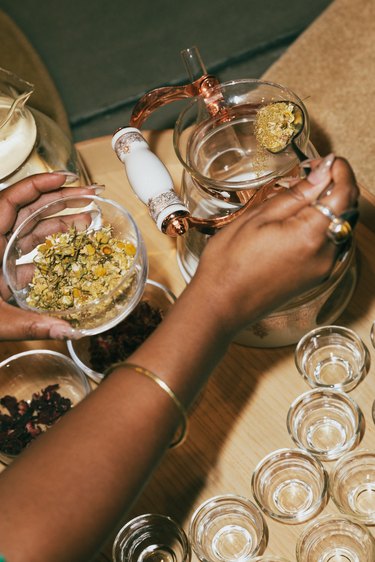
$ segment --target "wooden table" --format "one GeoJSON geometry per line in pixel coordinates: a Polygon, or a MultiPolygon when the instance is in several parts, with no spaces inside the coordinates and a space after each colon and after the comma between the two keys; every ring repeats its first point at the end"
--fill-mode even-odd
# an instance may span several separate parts
{"type": "MultiPolygon", "coordinates": [[[[189,437],[183,447],[169,451],[132,510],[131,516],[149,512],[168,514],[178,520],[187,531],[191,514],[201,502],[217,494],[235,493],[251,498],[251,475],[256,464],[268,453],[278,448],[294,446],[286,430],[286,416],[289,405],[296,396],[310,389],[295,369],[293,353],[294,346],[275,349],[262,349],[248,348],[233,344],[211,378],[203,394],[191,413],[189,437]]],[[[112,150],[110,136],[78,143],[78,149],[94,182],[106,185],[105,197],[116,199],[132,213],[144,236],[150,263],[150,277],[167,285],[178,295],[185,285],[176,262],[175,241],[158,232],[145,208],[131,192],[122,165],[112,150]]],[[[358,225],[357,235],[360,258],[360,270],[358,286],[349,306],[337,323],[350,327],[359,333],[373,356],[373,350],[370,339],[370,328],[375,316],[374,284],[375,274],[375,233],[367,226],[373,224],[374,211],[371,196],[363,198],[364,222],[358,225]]],[[[295,542],[305,525],[285,525],[266,518],[270,536],[266,553],[283,556],[291,561],[295,560],[295,542]]],[[[375,429],[371,414],[372,404],[375,398],[374,363],[365,380],[351,394],[363,411],[366,421],[366,430],[361,446],[375,449],[375,429]]],[[[173,152],[171,130],[160,133],[148,133],[147,137],[152,147],[168,167],[178,186],[182,169],[173,152]]],[[[27,342],[13,343],[2,342],[0,346],[0,360],[17,351],[32,348],[47,347],[66,352],[65,343],[27,342]]],[[[110,560],[111,540],[98,560],[110,560]]],[[[338,513],[331,500],[323,513],[338,513]]],[[[324,463],[329,471],[333,463],[324,463]]]]}

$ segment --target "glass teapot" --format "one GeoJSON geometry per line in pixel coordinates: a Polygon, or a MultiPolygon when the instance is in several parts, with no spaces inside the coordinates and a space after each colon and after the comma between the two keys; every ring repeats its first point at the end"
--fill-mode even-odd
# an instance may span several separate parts
{"type": "MultiPolygon", "coordinates": [[[[220,83],[216,77],[208,74],[197,49],[193,47],[181,53],[192,82],[182,86],[157,88],[145,94],[134,107],[129,126],[118,130],[113,136],[112,145],[118,157],[124,164],[130,185],[141,201],[146,204],[158,228],[168,235],[177,237],[177,258],[179,267],[186,282],[190,281],[196,270],[200,256],[210,236],[244,212],[250,206],[260,203],[281,187],[277,184],[283,176],[302,176],[301,160],[306,157],[316,157],[317,153],[309,140],[309,117],[303,102],[295,93],[281,85],[254,79],[236,80],[220,83]],[[150,150],[139,129],[151,113],[161,106],[179,99],[187,99],[188,103],[176,121],[173,138],[175,152],[183,167],[182,181],[178,196],[174,189],[172,179],[163,164],[150,150]],[[260,108],[278,101],[289,101],[298,105],[303,113],[303,127],[295,143],[279,153],[274,154],[260,147],[255,134],[255,119],[260,108]]],[[[323,323],[333,322],[343,310],[352,295],[356,281],[354,251],[352,247],[336,267],[329,280],[256,325],[238,336],[237,342],[245,344],[266,347],[295,343],[306,332],[323,323]]]]}
{"type": "Polygon", "coordinates": [[[7,70],[0,68],[0,190],[5,188],[19,180],[35,173],[63,170],[74,172],[81,176],[82,181],[87,182],[87,175],[78,159],[78,156],[71,141],[54,121],[39,111],[28,107],[26,103],[32,94],[34,89],[33,85],[23,80],[7,70]]]}

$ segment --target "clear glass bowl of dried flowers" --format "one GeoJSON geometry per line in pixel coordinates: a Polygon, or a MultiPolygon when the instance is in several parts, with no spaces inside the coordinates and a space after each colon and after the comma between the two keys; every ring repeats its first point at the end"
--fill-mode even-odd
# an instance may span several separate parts
{"type": "Polygon", "coordinates": [[[70,357],[55,351],[43,349],[37,349],[18,353],[6,359],[0,363],[0,461],[5,464],[9,464],[41,434],[47,430],[90,392],[90,386],[88,380],[83,372],[73,361],[70,357]]]}
{"type": "Polygon", "coordinates": [[[110,328],[126,317],[137,304],[142,295],[147,277],[148,264],[145,246],[139,230],[131,215],[117,202],[92,195],[69,196],[49,203],[33,213],[21,223],[11,236],[4,253],[3,268],[5,279],[12,292],[16,302],[20,307],[67,320],[80,335],[94,334],[110,328]]]}
{"type": "Polygon", "coordinates": [[[69,340],[67,344],[70,355],[77,365],[93,380],[98,383],[104,378],[104,372],[115,363],[126,360],[133,351],[142,344],[164,318],[168,311],[175,302],[176,298],[172,291],[162,284],[151,279],[147,279],[141,300],[130,314],[120,323],[106,331],[76,340],[69,340]]]}

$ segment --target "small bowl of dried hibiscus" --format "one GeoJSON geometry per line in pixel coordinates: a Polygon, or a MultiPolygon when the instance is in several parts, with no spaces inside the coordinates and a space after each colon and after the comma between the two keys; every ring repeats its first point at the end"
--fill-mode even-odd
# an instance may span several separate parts
{"type": "Polygon", "coordinates": [[[47,430],[90,392],[90,385],[83,371],[68,357],[61,353],[50,350],[41,349],[22,352],[8,358],[0,363],[0,461],[4,464],[9,464],[27,447],[31,445],[36,438],[47,430]]]}
{"type": "Polygon", "coordinates": [[[116,202],[93,195],[80,195],[62,198],[49,202],[26,217],[13,232],[5,249],[3,261],[4,278],[18,305],[22,308],[42,314],[46,314],[66,320],[77,331],[77,337],[94,334],[110,328],[126,317],[139,301],[147,278],[148,264],[146,249],[139,228],[128,211],[116,202]]]}
{"type": "Polygon", "coordinates": [[[175,302],[176,298],[172,291],[162,284],[148,278],[146,282],[143,294],[139,302],[132,312],[120,323],[110,329],[103,332],[76,340],[68,340],[67,344],[70,355],[76,364],[93,380],[98,383],[104,378],[105,371],[115,363],[126,360],[151,334],[160,323],[168,311],[175,302]]]}

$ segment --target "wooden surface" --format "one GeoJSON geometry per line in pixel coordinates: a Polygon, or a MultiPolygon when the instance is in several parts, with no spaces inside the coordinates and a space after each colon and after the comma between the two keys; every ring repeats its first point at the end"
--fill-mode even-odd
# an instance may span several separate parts
{"type": "MultiPolygon", "coordinates": [[[[289,405],[298,395],[310,389],[298,373],[294,363],[294,346],[275,349],[262,349],[248,348],[233,344],[213,375],[190,416],[190,436],[183,446],[168,453],[143,492],[128,519],[135,515],[148,512],[168,514],[179,521],[187,532],[191,514],[201,502],[215,495],[230,493],[239,494],[251,498],[251,475],[257,463],[268,453],[278,448],[294,446],[286,430],[286,416],[289,405]]],[[[110,137],[104,137],[78,144],[78,148],[93,181],[107,186],[103,196],[114,199],[121,203],[132,213],[144,236],[150,263],[150,277],[167,285],[178,295],[185,285],[176,262],[175,241],[157,231],[145,208],[130,191],[123,168],[111,148],[110,137]]],[[[350,327],[359,333],[368,347],[372,358],[374,354],[370,339],[370,328],[375,316],[375,307],[373,286],[375,275],[375,233],[362,222],[356,229],[360,259],[359,282],[349,307],[336,323],[350,327]]],[[[266,553],[283,556],[291,561],[295,560],[295,542],[305,525],[285,525],[266,518],[269,529],[269,543],[266,553]]],[[[360,447],[375,448],[375,430],[370,410],[375,397],[375,360],[366,378],[351,394],[363,411],[366,421],[366,431],[360,447]]],[[[168,167],[178,185],[181,172],[180,166],[173,152],[171,130],[148,135],[149,142],[168,167]]],[[[49,347],[66,352],[65,344],[38,342],[6,343],[0,343],[0,360],[24,348],[49,347]]],[[[373,223],[373,207],[366,196],[364,203],[367,225],[373,223]]],[[[97,561],[110,560],[110,541],[97,561]]],[[[323,513],[338,513],[331,500],[323,513]]],[[[325,463],[329,472],[333,463],[325,463]]]]}

